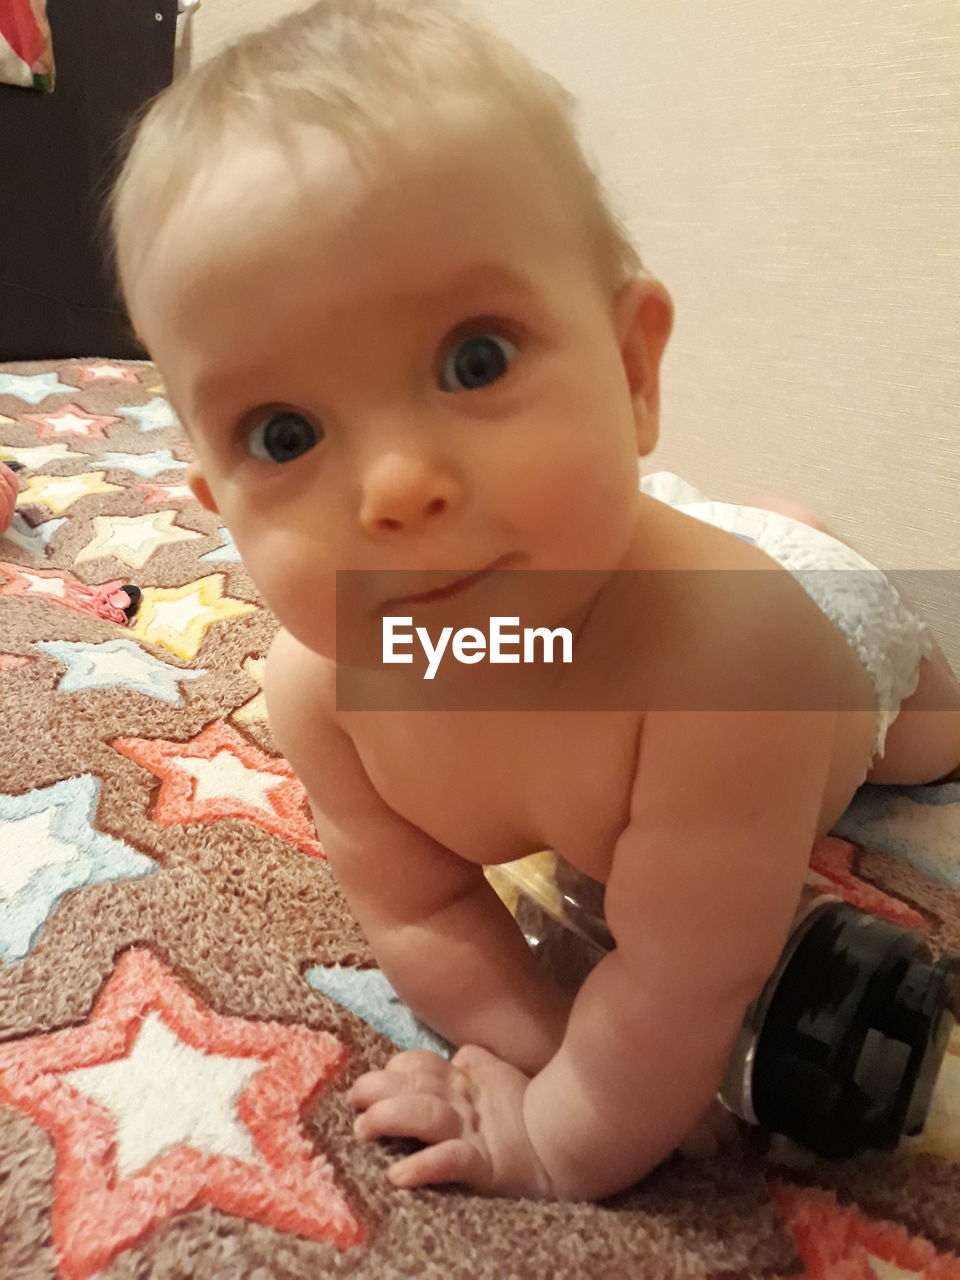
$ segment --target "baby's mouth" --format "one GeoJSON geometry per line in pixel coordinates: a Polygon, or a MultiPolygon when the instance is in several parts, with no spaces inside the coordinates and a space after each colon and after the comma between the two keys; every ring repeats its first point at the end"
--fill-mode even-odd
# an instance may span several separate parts
{"type": "Polygon", "coordinates": [[[516,565],[522,557],[517,553],[509,553],[498,558],[489,565],[472,573],[455,579],[449,583],[432,590],[390,598],[380,606],[380,613],[391,613],[402,605],[421,604],[448,599],[474,586],[498,570],[516,565]]]}

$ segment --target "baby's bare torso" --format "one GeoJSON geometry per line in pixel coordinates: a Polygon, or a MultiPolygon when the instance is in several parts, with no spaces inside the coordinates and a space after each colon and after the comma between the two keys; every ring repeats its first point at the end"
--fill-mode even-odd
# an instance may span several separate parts
{"type": "MultiPolygon", "coordinates": [[[[542,848],[552,848],[573,866],[600,881],[607,878],[616,840],[628,823],[646,713],[635,710],[338,712],[337,720],[350,735],[374,787],[391,808],[446,847],[469,861],[493,865],[542,848]]],[[[734,597],[728,616],[717,617],[727,595],[699,573],[683,579],[679,608],[680,575],[663,574],[650,579],[663,594],[657,609],[646,599],[646,618],[660,618],[659,626],[638,629],[635,653],[637,688],[648,687],[658,706],[670,705],[669,689],[677,689],[675,704],[691,714],[684,664],[698,663],[698,695],[735,686],[740,674],[755,682],[766,656],[751,643],[754,626],[734,597]],[[712,634],[727,637],[719,651],[702,642],[712,634]]],[[[638,545],[634,567],[649,567],[652,554],[658,568],[774,569],[764,553],[721,531],[664,508],[651,514],[638,545]]],[[[876,720],[872,709],[837,713],[832,754],[826,769],[817,835],[826,833],[841,815],[867,770],[876,720]]],[[[785,580],[782,624],[793,633],[805,629],[813,643],[834,646],[840,696],[852,706],[867,707],[873,698],[863,668],[845,639],[779,567],[785,580]]],[[[772,672],[777,655],[769,654],[772,672]]]]}

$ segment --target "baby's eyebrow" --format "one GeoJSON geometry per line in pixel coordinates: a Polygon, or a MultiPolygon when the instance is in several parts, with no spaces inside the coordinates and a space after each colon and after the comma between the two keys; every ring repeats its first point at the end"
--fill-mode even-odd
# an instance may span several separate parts
{"type": "Polygon", "coordinates": [[[425,296],[431,300],[442,301],[457,293],[484,290],[497,290],[531,294],[535,292],[533,282],[525,273],[496,262],[482,262],[471,265],[450,278],[441,285],[425,296]]]}
{"type": "MultiPolygon", "coordinates": [[[[380,296],[381,305],[412,306],[426,309],[443,307],[460,294],[476,296],[478,308],[481,302],[492,303],[507,295],[532,299],[537,293],[535,285],[527,274],[498,262],[481,262],[470,265],[447,278],[439,285],[426,289],[380,296]]],[[[239,378],[248,379],[251,370],[244,370],[241,376],[236,369],[211,371],[196,381],[192,397],[194,414],[200,415],[225,394],[231,396],[236,392],[239,378]]]]}
{"type": "Polygon", "coordinates": [[[508,296],[533,300],[537,293],[536,285],[527,274],[497,262],[480,262],[468,266],[445,278],[438,284],[425,285],[421,283],[413,288],[380,293],[367,301],[388,309],[416,311],[422,314],[448,309],[451,303],[463,295],[463,307],[476,314],[508,296]]]}

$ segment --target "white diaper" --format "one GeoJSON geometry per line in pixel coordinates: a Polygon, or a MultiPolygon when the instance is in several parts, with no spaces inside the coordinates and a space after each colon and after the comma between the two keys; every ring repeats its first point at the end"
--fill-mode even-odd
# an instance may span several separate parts
{"type": "Polygon", "coordinates": [[[640,490],[674,508],[750,541],[792,573],[823,612],[844,634],[860,658],[877,698],[877,726],[874,744],[874,757],[883,756],[886,733],[903,703],[918,688],[920,659],[932,657],[934,642],[926,623],[908,609],[882,572],[850,548],[829,535],[786,516],[758,508],[706,500],[700,492],[671,472],[658,472],[642,478],[640,490]]]}

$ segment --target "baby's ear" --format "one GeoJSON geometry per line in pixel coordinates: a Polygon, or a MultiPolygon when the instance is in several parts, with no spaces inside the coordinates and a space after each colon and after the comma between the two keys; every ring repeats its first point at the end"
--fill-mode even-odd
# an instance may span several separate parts
{"type": "Polygon", "coordinates": [[[659,432],[659,376],[661,360],[672,328],[673,306],[668,292],[658,281],[647,277],[631,280],[620,289],[615,301],[615,319],[617,338],[634,408],[639,456],[646,456],[656,445],[659,432]]]}
{"type": "Polygon", "coordinates": [[[191,462],[188,466],[186,481],[193,494],[203,507],[214,513],[219,514],[218,509],[208,485],[200,470],[199,465],[195,462],[191,462]]]}

